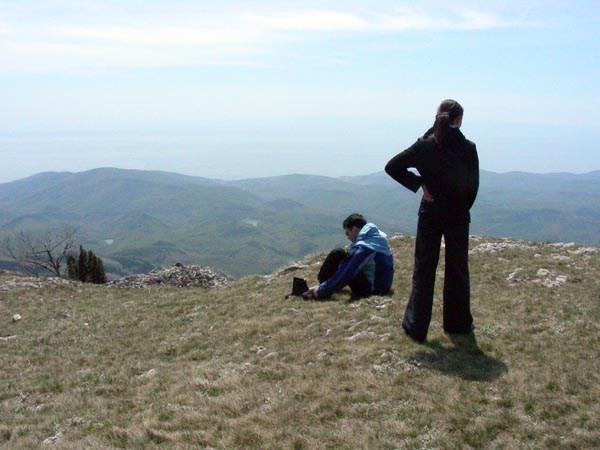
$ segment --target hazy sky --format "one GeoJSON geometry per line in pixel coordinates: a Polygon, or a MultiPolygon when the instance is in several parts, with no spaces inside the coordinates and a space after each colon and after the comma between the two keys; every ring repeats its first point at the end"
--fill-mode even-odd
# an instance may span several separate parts
{"type": "Polygon", "coordinates": [[[103,166],[166,170],[217,178],[240,178],[297,172],[338,176],[365,174],[381,170],[389,158],[408,146],[431,124],[437,106],[443,98],[455,98],[466,108],[462,131],[477,143],[482,168],[495,171],[584,172],[600,169],[600,82],[600,1],[342,1],[220,1],[86,0],[0,1],[0,183],[48,170],[78,171],[103,166]]]}

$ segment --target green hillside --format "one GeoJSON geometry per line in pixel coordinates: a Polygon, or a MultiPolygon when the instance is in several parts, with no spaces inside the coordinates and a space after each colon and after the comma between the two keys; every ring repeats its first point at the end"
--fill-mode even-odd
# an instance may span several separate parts
{"type": "Polygon", "coordinates": [[[69,449],[288,449],[591,449],[600,447],[600,307],[599,253],[597,249],[474,238],[471,243],[472,306],[476,329],[472,337],[444,335],[441,325],[441,270],[438,275],[432,326],[426,345],[415,344],[402,333],[399,326],[410,287],[414,238],[398,237],[391,240],[397,269],[392,296],[351,301],[349,291],[341,291],[326,303],[284,299],[295,274],[314,284],[322,254],[303,260],[304,267],[285,275],[249,276],[218,290],[191,288],[122,289],[73,284],[59,286],[17,279],[11,274],[0,274],[0,359],[0,447],[8,449],[54,448],[69,449]]]}
{"type": "Polygon", "coordinates": [[[109,273],[118,274],[142,271],[179,261],[213,266],[233,276],[255,273],[265,273],[282,264],[340,241],[340,218],[296,203],[284,206],[280,203],[271,203],[238,188],[224,185],[220,182],[168,173],[107,169],[99,169],[83,173],[42,174],[20,181],[0,185],[0,207],[7,215],[0,221],[0,237],[22,229],[38,229],[68,224],[76,226],[84,245],[92,248],[104,259],[109,273]]]}
{"type": "MultiPolygon", "coordinates": [[[[307,254],[346,242],[340,230],[340,221],[352,212],[360,212],[390,234],[397,232],[415,234],[420,193],[415,194],[401,187],[382,172],[365,176],[336,178],[305,175],[292,175],[227,182],[170,173],[113,169],[97,169],[79,173],[45,173],[11,183],[0,184],[0,239],[16,230],[52,228],[67,224],[77,226],[82,245],[92,249],[104,259],[107,270],[113,276],[148,270],[177,262],[209,265],[232,276],[265,273],[307,254]]],[[[577,175],[563,174],[494,173],[482,171],[479,196],[472,212],[471,233],[552,242],[571,241],[600,246],[600,172],[577,175]]],[[[0,261],[0,267],[9,267],[8,261],[0,261]]]]}
{"type": "MultiPolygon", "coordinates": [[[[471,232],[475,234],[555,242],[572,241],[600,245],[600,171],[580,175],[561,173],[552,174],[510,173],[500,174],[481,170],[479,195],[472,211],[471,232]]],[[[413,234],[416,228],[418,204],[422,193],[414,194],[391,179],[383,172],[365,176],[334,178],[292,175],[234,182],[235,185],[266,199],[288,198],[321,210],[341,213],[350,209],[361,211],[386,230],[413,234]]]]}

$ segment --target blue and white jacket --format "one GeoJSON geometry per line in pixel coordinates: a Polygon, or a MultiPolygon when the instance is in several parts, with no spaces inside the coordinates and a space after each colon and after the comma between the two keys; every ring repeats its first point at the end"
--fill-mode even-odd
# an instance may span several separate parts
{"type": "Polygon", "coordinates": [[[334,275],[318,286],[318,298],[328,298],[332,293],[341,289],[362,271],[371,286],[371,295],[386,295],[391,287],[394,273],[393,256],[385,233],[381,231],[372,223],[367,223],[360,231],[355,241],[348,246],[349,259],[341,263],[334,275]]]}

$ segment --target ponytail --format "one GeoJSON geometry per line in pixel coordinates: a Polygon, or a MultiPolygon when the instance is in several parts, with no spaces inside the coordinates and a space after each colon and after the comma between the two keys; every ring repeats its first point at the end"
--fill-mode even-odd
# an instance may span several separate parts
{"type": "Polygon", "coordinates": [[[440,105],[438,109],[433,127],[433,134],[438,146],[443,147],[450,128],[452,128],[452,124],[457,118],[462,117],[464,111],[461,105],[457,102],[453,100],[444,100],[440,105]]]}

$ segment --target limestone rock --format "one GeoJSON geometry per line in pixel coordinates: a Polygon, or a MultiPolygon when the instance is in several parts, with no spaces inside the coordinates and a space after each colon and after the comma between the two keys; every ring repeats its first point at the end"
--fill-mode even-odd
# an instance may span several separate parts
{"type": "Polygon", "coordinates": [[[178,263],[168,268],[153,270],[147,274],[136,274],[124,277],[116,280],[112,280],[107,283],[109,287],[132,288],[144,288],[154,286],[187,287],[194,287],[215,288],[227,286],[228,282],[227,278],[223,275],[219,274],[212,269],[196,265],[184,265],[178,263]]]}

